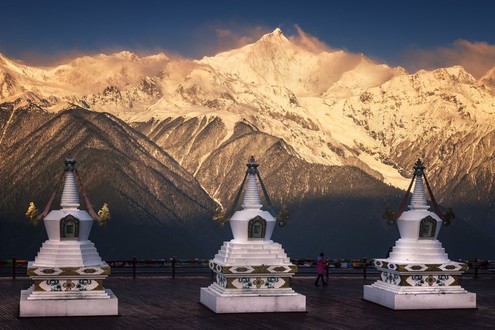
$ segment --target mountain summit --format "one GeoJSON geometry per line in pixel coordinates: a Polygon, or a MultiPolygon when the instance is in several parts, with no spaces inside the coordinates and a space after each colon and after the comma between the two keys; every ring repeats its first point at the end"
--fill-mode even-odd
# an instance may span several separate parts
{"type": "MultiPolygon", "coordinates": [[[[328,89],[333,83],[337,82],[344,72],[351,70],[360,64],[360,56],[339,50],[335,51],[328,51],[323,49],[317,53],[313,51],[316,46],[292,41],[285,37],[281,30],[277,28],[272,32],[263,36],[256,42],[237,49],[221,53],[215,56],[203,58],[200,62],[211,66],[220,72],[238,77],[246,82],[257,85],[273,85],[284,86],[300,97],[305,96],[313,96],[318,97],[328,89]]],[[[389,71],[393,70],[387,67],[389,71]]]]}

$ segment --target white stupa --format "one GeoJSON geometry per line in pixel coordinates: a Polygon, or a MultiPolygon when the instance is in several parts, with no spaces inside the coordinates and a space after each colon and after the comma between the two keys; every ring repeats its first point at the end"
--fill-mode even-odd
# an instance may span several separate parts
{"type": "MultiPolygon", "coordinates": [[[[206,288],[201,288],[200,302],[216,313],[282,312],[300,312],[306,310],[306,297],[295,292],[290,286],[290,279],[297,271],[297,266],[292,264],[280,244],[273,242],[271,238],[276,222],[275,218],[267,211],[263,210],[258,187],[257,176],[264,190],[265,190],[257,169],[258,165],[252,156],[246,173],[247,182],[242,206],[242,210],[236,211],[230,219],[230,224],[234,238],[230,242],[225,242],[210,264],[210,268],[216,273],[216,282],[206,288]]],[[[268,204],[270,199],[266,196],[268,204]]]]}
{"type": "Polygon", "coordinates": [[[67,159],[65,162],[64,187],[61,200],[61,210],[53,210],[43,219],[49,239],[44,242],[34,262],[29,262],[27,271],[29,276],[35,282],[29,289],[21,291],[20,306],[20,317],[60,316],[118,315],[118,300],[111,290],[103,288],[103,281],[110,273],[110,266],[101,259],[93,243],[88,239],[94,220],[85,210],[80,210],[78,187],[76,180],[75,160],[67,159]]]}
{"type": "Polygon", "coordinates": [[[414,191],[410,203],[408,211],[403,212],[397,220],[397,223],[401,237],[396,243],[387,259],[374,259],[374,265],[381,273],[381,279],[372,284],[364,286],[364,299],[396,310],[413,309],[437,309],[476,308],[476,294],[468,292],[459,285],[460,275],[467,270],[467,264],[451,261],[448,257],[437,238],[443,221],[449,220],[444,215],[444,220],[439,217],[436,204],[430,190],[431,197],[437,213],[430,211],[426,199],[423,179],[427,183],[424,173],[424,167],[419,159],[415,166],[413,181],[415,180],[414,191]]]}

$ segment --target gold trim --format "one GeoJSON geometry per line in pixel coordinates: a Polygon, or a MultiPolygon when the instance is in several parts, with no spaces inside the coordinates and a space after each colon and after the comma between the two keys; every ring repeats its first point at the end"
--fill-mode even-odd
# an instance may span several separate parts
{"type": "Polygon", "coordinates": [[[89,291],[99,290],[103,290],[103,280],[99,279],[97,280],[93,280],[95,281],[99,284],[93,289],[89,291]]]}
{"type": "Polygon", "coordinates": [[[36,279],[34,286],[35,284],[34,291],[46,291],[44,290],[40,287],[40,283],[45,281],[37,280],[36,279]]]}
{"type": "Polygon", "coordinates": [[[227,281],[226,288],[229,289],[238,289],[233,285],[233,281],[237,279],[238,278],[228,278],[226,279],[227,281]]]}

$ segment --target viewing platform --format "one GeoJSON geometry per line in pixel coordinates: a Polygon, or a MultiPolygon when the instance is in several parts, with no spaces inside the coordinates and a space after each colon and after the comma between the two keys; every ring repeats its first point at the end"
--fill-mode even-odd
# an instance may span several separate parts
{"type": "Polygon", "coordinates": [[[200,303],[199,288],[211,284],[211,276],[204,274],[193,276],[181,275],[174,278],[168,275],[138,275],[134,280],[132,276],[110,276],[105,282],[119,297],[119,316],[53,317],[19,318],[19,291],[27,286],[30,280],[26,277],[0,277],[0,329],[224,329],[421,329],[493,329],[495,322],[495,274],[486,273],[476,278],[471,275],[461,277],[461,283],[466,289],[477,294],[477,309],[443,310],[395,311],[362,299],[363,284],[370,284],[377,280],[377,274],[369,274],[366,280],[359,276],[334,275],[330,273],[328,286],[315,287],[314,282],[315,276],[309,275],[292,277],[291,285],[294,289],[307,297],[307,312],[288,313],[216,314],[200,303]]]}

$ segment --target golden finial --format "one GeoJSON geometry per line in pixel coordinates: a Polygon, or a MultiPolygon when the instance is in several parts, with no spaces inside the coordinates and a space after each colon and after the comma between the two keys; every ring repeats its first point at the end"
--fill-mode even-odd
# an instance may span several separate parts
{"type": "Polygon", "coordinates": [[[105,223],[111,219],[111,215],[107,203],[104,203],[102,207],[98,212],[98,217],[99,219],[98,224],[101,225],[101,226],[107,224],[105,223]]]}
{"type": "Polygon", "coordinates": [[[37,218],[39,214],[39,212],[36,207],[34,203],[35,202],[31,202],[30,201],[29,206],[25,214],[25,216],[30,220],[28,221],[32,224],[36,224],[37,222],[37,218]]]}
{"type": "Polygon", "coordinates": [[[387,220],[387,224],[392,225],[394,224],[397,219],[395,217],[395,212],[391,205],[388,203],[386,206],[385,213],[384,211],[383,218],[387,220]]]}
{"type": "Polygon", "coordinates": [[[214,215],[213,215],[212,219],[223,226],[225,223],[226,222],[225,217],[225,212],[222,206],[221,205],[217,205],[217,206],[215,209],[214,215]]]}
{"type": "Polygon", "coordinates": [[[277,216],[276,219],[277,222],[280,227],[282,227],[286,225],[288,221],[289,217],[289,212],[286,206],[284,206],[277,216]]]}

